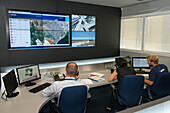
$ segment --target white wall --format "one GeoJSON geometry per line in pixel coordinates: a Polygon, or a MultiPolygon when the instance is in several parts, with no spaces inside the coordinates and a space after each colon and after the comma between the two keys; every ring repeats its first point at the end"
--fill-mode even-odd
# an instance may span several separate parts
{"type": "Polygon", "coordinates": [[[156,0],[152,2],[143,3],[138,5],[134,5],[122,8],[122,17],[132,16],[134,15],[138,15],[152,13],[158,13],[164,11],[170,11],[170,0],[156,0]]]}

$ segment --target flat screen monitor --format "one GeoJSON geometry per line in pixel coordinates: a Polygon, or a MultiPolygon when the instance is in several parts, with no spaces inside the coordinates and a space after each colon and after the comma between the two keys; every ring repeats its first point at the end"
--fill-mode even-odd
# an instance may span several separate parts
{"type": "Polygon", "coordinates": [[[95,16],[81,15],[72,15],[72,47],[94,47],[95,45],[95,34],[96,26],[95,28],[96,24],[96,18],[95,16]]]}
{"type": "Polygon", "coordinates": [[[28,86],[35,85],[35,83],[31,82],[38,79],[41,79],[39,68],[39,66],[37,65],[31,65],[29,66],[21,67],[16,69],[18,77],[19,84],[21,85],[25,83],[25,86],[28,86]]]}
{"type": "Polygon", "coordinates": [[[132,57],[132,67],[136,68],[140,68],[140,70],[143,68],[149,68],[149,66],[147,62],[147,58],[145,57],[132,57]]]}
{"type": "Polygon", "coordinates": [[[30,48],[35,48],[54,47],[63,47],[70,46],[70,15],[54,13],[37,12],[17,10],[8,10],[8,18],[9,24],[8,28],[9,42],[9,49],[30,48]]]}
{"type": "Polygon", "coordinates": [[[17,77],[16,79],[15,71],[13,70],[11,71],[1,78],[3,78],[3,80],[4,84],[7,95],[7,97],[13,97],[18,95],[18,92],[15,92],[14,94],[14,92],[18,86],[17,77]]]}

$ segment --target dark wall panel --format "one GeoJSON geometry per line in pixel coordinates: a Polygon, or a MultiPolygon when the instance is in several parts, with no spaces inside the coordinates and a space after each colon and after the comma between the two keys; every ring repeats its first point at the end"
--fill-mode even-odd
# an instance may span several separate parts
{"type": "Polygon", "coordinates": [[[118,56],[120,51],[119,46],[120,38],[120,23],[121,11],[119,8],[115,8],[96,5],[91,5],[87,4],[70,2],[61,0],[1,0],[0,3],[0,26],[1,24],[0,31],[0,67],[5,66],[20,65],[29,64],[57,62],[59,61],[78,60],[83,59],[98,58],[107,57],[118,56]],[[53,12],[72,14],[92,15],[96,16],[96,46],[91,48],[60,48],[46,49],[12,50],[8,50],[8,43],[6,30],[7,18],[7,9],[19,9],[36,11],[53,12]]]}

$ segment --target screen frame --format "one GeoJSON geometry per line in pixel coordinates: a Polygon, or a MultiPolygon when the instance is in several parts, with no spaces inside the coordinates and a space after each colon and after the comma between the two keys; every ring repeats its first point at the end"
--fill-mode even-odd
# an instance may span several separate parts
{"type": "Polygon", "coordinates": [[[136,58],[141,59],[139,58],[143,59],[147,59],[146,60],[148,59],[145,57],[132,57],[131,63],[132,61],[132,67],[134,68],[138,68],[143,69],[141,68],[148,69],[150,68],[148,64],[148,67],[144,66],[146,67],[139,67],[141,66],[135,67],[134,66],[134,62],[133,64],[134,59],[138,59],[136,58]]]}
{"type": "Polygon", "coordinates": [[[52,49],[56,48],[54,49],[61,48],[68,48],[72,47],[72,40],[71,25],[71,14],[65,13],[52,12],[42,11],[25,10],[21,9],[6,9],[7,18],[5,19],[7,20],[6,23],[6,32],[8,44],[8,50],[22,50],[37,49],[52,49]],[[9,20],[9,14],[8,12],[9,10],[16,11],[30,12],[35,13],[50,14],[62,15],[66,15],[69,16],[69,38],[68,42],[69,40],[69,45],[65,46],[59,46],[61,45],[55,46],[36,46],[30,47],[32,46],[26,47],[11,47],[10,39],[10,35],[9,20]]]}
{"type": "Polygon", "coordinates": [[[38,64],[35,64],[31,65],[25,66],[17,68],[16,69],[17,74],[18,78],[18,82],[20,86],[21,85],[37,80],[42,78],[41,77],[39,66],[38,64]],[[21,69],[29,67],[33,67],[31,66],[37,66],[38,68],[39,77],[25,82],[21,82],[18,70],[21,69]]]}
{"type": "MultiPolygon", "coordinates": [[[[2,77],[6,92],[7,93],[7,96],[11,96],[18,86],[18,81],[17,81],[17,78],[14,69],[7,73],[6,75],[2,77]],[[8,83],[7,82],[11,81],[11,79],[10,80],[6,80],[9,79],[9,77],[11,75],[12,72],[14,78],[13,79],[15,79],[15,84],[12,84],[12,85],[10,84],[11,86],[13,86],[13,87],[11,91],[9,91],[9,86],[7,86],[8,83]],[[14,76],[15,76],[15,77],[14,76]]],[[[11,77],[10,78],[11,78],[11,77]]]]}

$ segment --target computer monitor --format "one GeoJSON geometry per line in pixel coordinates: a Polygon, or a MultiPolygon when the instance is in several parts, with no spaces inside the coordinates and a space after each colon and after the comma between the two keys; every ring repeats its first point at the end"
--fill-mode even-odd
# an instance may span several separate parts
{"type": "Polygon", "coordinates": [[[135,68],[139,68],[140,70],[141,72],[142,70],[142,68],[149,68],[149,66],[147,62],[147,58],[145,57],[132,57],[132,67],[135,68]]]}
{"type": "Polygon", "coordinates": [[[18,95],[20,93],[18,92],[14,92],[18,86],[18,83],[16,78],[15,71],[13,70],[11,71],[1,78],[3,78],[3,80],[4,84],[7,95],[5,96],[10,97],[14,97],[18,95]]]}
{"type": "Polygon", "coordinates": [[[41,78],[39,69],[39,65],[28,65],[30,66],[21,67],[16,69],[18,77],[18,80],[20,85],[25,84],[25,86],[29,86],[37,84],[32,82],[33,81],[41,78]]]}

